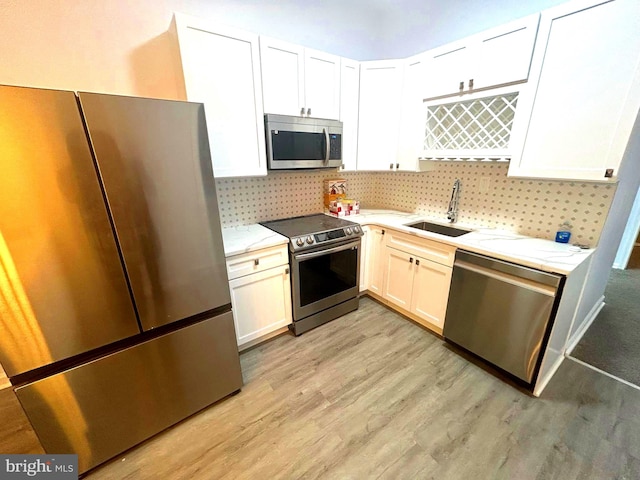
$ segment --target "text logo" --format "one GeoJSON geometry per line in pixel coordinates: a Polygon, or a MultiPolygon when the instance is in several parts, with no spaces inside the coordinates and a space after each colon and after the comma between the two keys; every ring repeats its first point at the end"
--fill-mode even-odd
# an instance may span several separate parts
{"type": "Polygon", "coordinates": [[[77,455],[64,454],[65,455],[4,455],[0,454],[0,478],[9,480],[28,479],[69,480],[78,480],[78,459],[77,455]]]}

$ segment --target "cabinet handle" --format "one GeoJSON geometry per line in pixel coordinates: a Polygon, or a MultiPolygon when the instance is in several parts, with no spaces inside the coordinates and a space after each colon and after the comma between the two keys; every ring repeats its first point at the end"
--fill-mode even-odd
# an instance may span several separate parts
{"type": "Polygon", "coordinates": [[[309,107],[307,110],[307,116],[310,116],[311,114],[311,110],[309,107]]]}
{"type": "Polygon", "coordinates": [[[301,116],[304,116],[305,114],[305,109],[306,108],[302,107],[300,113],[301,116]]]}
{"type": "Polygon", "coordinates": [[[614,173],[614,169],[607,169],[606,168],[604,177],[607,178],[612,178],[614,173]]]}
{"type": "Polygon", "coordinates": [[[400,169],[399,168],[399,163],[396,163],[396,170],[400,169]]]}
{"type": "Polygon", "coordinates": [[[464,83],[462,80],[459,85],[459,90],[462,91],[464,90],[464,83]]]}
{"type": "Polygon", "coordinates": [[[254,261],[254,265],[257,266],[259,265],[259,259],[255,259],[254,261]]]}
{"type": "Polygon", "coordinates": [[[469,88],[471,91],[474,87],[474,79],[470,79],[469,82],[469,88]]]}
{"type": "Polygon", "coordinates": [[[285,270],[285,275],[288,275],[289,274],[289,270],[288,266],[285,270]]]}
{"type": "Polygon", "coordinates": [[[391,171],[393,168],[393,163],[392,164],[391,162],[389,167],[391,171]]]}
{"type": "Polygon", "coordinates": [[[419,266],[420,264],[420,263],[419,259],[416,259],[416,263],[415,261],[416,266],[419,266]]]}
{"type": "Polygon", "coordinates": [[[385,234],[385,230],[383,228],[381,231],[382,236],[383,235],[385,234]]]}
{"type": "Polygon", "coordinates": [[[412,263],[413,263],[413,257],[410,257],[409,262],[412,263]]]}

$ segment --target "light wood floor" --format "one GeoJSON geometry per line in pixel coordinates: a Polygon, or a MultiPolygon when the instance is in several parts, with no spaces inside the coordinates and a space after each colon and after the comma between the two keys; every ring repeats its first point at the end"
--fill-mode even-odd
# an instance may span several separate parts
{"type": "Polygon", "coordinates": [[[357,311],[296,338],[286,335],[241,355],[245,385],[242,392],[197,414],[87,475],[88,479],[247,479],[296,478],[367,479],[371,478],[406,479],[640,479],[640,392],[567,359],[541,398],[532,398],[458,355],[436,337],[366,297],[357,311]]]}

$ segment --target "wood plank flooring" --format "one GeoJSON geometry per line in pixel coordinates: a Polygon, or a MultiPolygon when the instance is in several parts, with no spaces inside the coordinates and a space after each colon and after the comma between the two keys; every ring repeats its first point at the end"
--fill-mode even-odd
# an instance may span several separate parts
{"type": "Polygon", "coordinates": [[[44,451],[37,437],[12,388],[0,389],[0,453],[7,454],[42,454],[44,451]]]}
{"type": "Polygon", "coordinates": [[[362,298],[359,310],[296,338],[285,335],[241,355],[245,385],[241,392],[195,415],[88,474],[90,480],[155,478],[196,479],[328,478],[333,479],[405,478],[434,479],[640,479],[640,392],[567,359],[541,398],[534,398],[518,390],[452,351],[442,340],[368,298],[362,298]]]}

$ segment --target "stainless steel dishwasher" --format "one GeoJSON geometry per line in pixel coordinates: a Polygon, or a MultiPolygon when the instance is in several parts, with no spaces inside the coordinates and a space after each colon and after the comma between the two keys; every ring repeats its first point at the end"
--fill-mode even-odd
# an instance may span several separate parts
{"type": "Polygon", "coordinates": [[[540,354],[549,327],[556,310],[561,288],[564,283],[564,277],[517,265],[465,251],[457,251],[455,260],[443,334],[446,339],[464,348],[530,384],[537,374],[540,354]]]}

